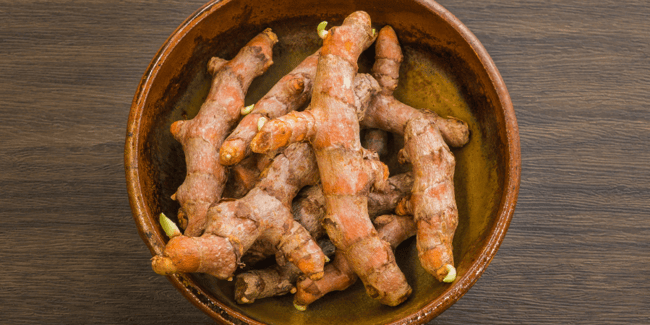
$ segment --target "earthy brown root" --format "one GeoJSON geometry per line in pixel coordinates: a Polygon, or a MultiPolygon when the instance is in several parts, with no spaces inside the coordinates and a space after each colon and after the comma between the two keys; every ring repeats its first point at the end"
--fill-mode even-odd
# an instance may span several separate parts
{"type": "Polygon", "coordinates": [[[355,12],[346,18],[341,26],[332,28],[324,39],[316,75],[311,105],[308,110],[300,113],[293,112],[280,118],[267,122],[251,143],[251,149],[255,152],[267,152],[290,142],[309,141],[313,146],[317,159],[327,210],[323,224],[331,240],[340,252],[344,254],[350,266],[363,281],[368,294],[382,303],[393,306],[402,302],[411,294],[411,289],[395,262],[394,255],[388,244],[380,239],[368,216],[367,207],[367,196],[371,186],[378,187],[387,177],[387,167],[379,168],[369,160],[364,158],[368,154],[361,148],[359,131],[358,112],[355,103],[354,79],[358,70],[357,61],[360,54],[371,42],[374,37],[368,14],[364,12],[355,12]]]}
{"type": "Polygon", "coordinates": [[[266,172],[262,180],[245,196],[239,200],[222,202],[210,209],[210,222],[206,231],[229,239],[237,249],[239,256],[243,255],[258,238],[271,242],[278,250],[282,252],[287,260],[293,263],[305,274],[312,277],[317,277],[321,276],[323,264],[326,258],[316,243],[302,226],[293,219],[289,207],[293,198],[302,187],[315,184],[318,179],[318,175],[312,150],[307,144],[296,144],[285,149],[283,153],[277,156],[266,172]]]}
{"type": "Polygon", "coordinates": [[[277,253],[277,249],[272,243],[265,240],[256,240],[253,244],[246,252],[241,258],[241,262],[247,266],[253,266],[259,262],[262,261],[271,256],[273,256],[277,253]]]}
{"type": "Polygon", "coordinates": [[[316,73],[316,69],[320,50],[307,58],[288,74],[279,80],[264,97],[257,102],[250,114],[244,117],[233,131],[224,142],[220,150],[220,162],[224,165],[233,165],[239,162],[251,153],[249,147],[250,142],[258,131],[258,122],[260,118],[273,119],[298,109],[307,103],[311,97],[313,80],[316,73]]]}
{"type": "Polygon", "coordinates": [[[269,28],[252,39],[229,63],[219,58],[211,60],[208,68],[214,75],[210,92],[196,117],[190,120],[177,121],[171,125],[171,134],[182,144],[185,155],[187,171],[185,180],[172,197],[180,203],[179,216],[182,225],[186,225],[185,236],[198,236],[205,230],[207,208],[220,199],[227,179],[227,171],[219,162],[218,153],[222,142],[230,128],[239,118],[247,89],[254,78],[262,74],[272,63],[272,47],[277,41],[276,35],[269,28]]]}
{"type": "Polygon", "coordinates": [[[405,240],[415,235],[416,233],[416,225],[412,216],[384,215],[378,217],[374,220],[374,224],[377,229],[379,234],[383,240],[389,243],[393,249],[394,249],[405,240]]]}
{"type": "MultiPolygon", "coordinates": [[[[313,238],[320,238],[326,235],[325,230],[321,224],[326,213],[326,206],[325,197],[320,186],[312,186],[307,188],[294,200],[292,208],[294,219],[304,226],[310,233],[313,238]]],[[[368,209],[369,217],[373,220],[376,216],[380,215],[393,213],[401,199],[409,195],[413,184],[413,178],[411,173],[405,173],[387,178],[388,189],[383,192],[379,191],[371,191],[368,195],[368,209]]]]}
{"type": "Polygon", "coordinates": [[[388,178],[388,190],[382,192],[378,191],[373,191],[368,194],[368,211],[371,218],[380,215],[393,213],[393,212],[400,200],[410,193],[413,183],[413,177],[412,173],[409,172],[400,174],[388,178]]]}
{"type": "Polygon", "coordinates": [[[294,219],[303,225],[309,232],[313,238],[320,238],[325,236],[326,232],[322,225],[322,220],[326,213],[325,209],[325,197],[320,186],[317,185],[306,188],[294,201],[292,205],[292,212],[294,219]]]}
{"type": "Polygon", "coordinates": [[[291,292],[295,292],[295,281],[301,273],[291,262],[284,265],[277,264],[266,269],[250,271],[237,275],[235,285],[235,299],[238,303],[243,304],[253,303],[255,300],[268,297],[284,295],[291,292]]]}
{"type": "Polygon", "coordinates": [[[453,117],[443,118],[430,111],[417,109],[402,103],[393,97],[393,92],[397,86],[399,75],[399,67],[403,58],[400,46],[394,31],[390,26],[386,26],[380,30],[376,45],[376,59],[373,68],[373,75],[382,87],[382,92],[374,97],[367,109],[364,117],[360,122],[361,126],[367,128],[376,128],[402,135],[407,122],[416,117],[429,119],[437,124],[446,143],[454,147],[461,147],[469,141],[469,130],[466,123],[453,117]]]}
{"type": "Polygon", "coordinates": [[[362,146],[367,149],[371,151],[375,152],[381,157],[388,153],[388,132],[378,129],[370,129],[365,132],[362,142],[362,146]]]}
{"type": "MultiPolygon", "coordinates": [[[[292,263],[285,261],[282,255],[276,255],[277,264],[265,269],[249,271],[236,276],[235,291],[235,298],[238,303],[251,303],[258,299],[275,296],[279,296],[284,295],[290,292],[295,294],[295,284],[298,278],[303,273],[292,263]]],[[[317,242],[325,255],[329,257],[334,255],[336,249],[328,239],[322,239],[317,242]]]]}
{"type": "Polygon", "coordinates": [[[246,194],[256,185],[260,178],[261,171],[258,167],[258,160],[264,157],[260,155],[250,155],[239,163],[231,167],[230,170],[229,179],[222,196],[224,198],[232,198],[236,199],[242,197],[246,194]]]}
{"type": "Polygon", "coordinates": [[[197,239],[181,236],[173,238],[167,246],[162,257],[157,258],[152,264],[157,272],[201,272],[206,269],[211,274],[220,278],[230,278],[244,254],[258,239],[269,243],[307,276],[313,279],[322,277],[324,265],[327,259],[317,244],[303,227],[293,219],[290,210],[290,205],[293,198],[302,187],[315,184],[319,180],[314,154],[308,144],[294,144],[284,150],[282,154],[278,155],[266,171],[259,183],[245,196],[239,200],[224,201],[211,207],[208,212],[208,225],[203,235],[197,239]],[[183,238],[184,247],[170,244],[183,238]],[[214,265],[208,269],[194,266],[214,265]],[[209,243],[204,245],[196,244],[205,242],[209,243]],[[193,267],[184,267],[188,263],[193,267]],[[192,249],[185,248],[190,244],[192,249]]]}
{"type": "Polygon", "coordinates": [[[300,310],[305,310],[308,305],[330,292],[335,291],[341,291],[346,289],[356,282],[358,277],[350,267],[344,254],[337,252],[333,260],[325,268],[325,272],[323,278],[315,281],[308,279],[299,279],[296,285],[296,293],[294,297],[294,306],[300,310]]]}
{"type": "MultiPolygon", "coordinates": [[[[235,298],[238,303],[252,303],[257,299],[284,295],[288,293],[296,293],[295,304],[299,307],[307,308],[306,306],[329,292],[344,290],[357,281],[357,277],[349,267],[346,260],[339,254],[331,263],[325,267],[325,273],[322,279],[314,281],[305,277],[298,282],[298,289],[294,286],[302,273],[292,263],[277,264],[265,269],[250,271],[237,275],[235,285],[235,298]]],[[[393,250],[402,242],[415,234],[415,224],[411,216],[382,215],[376,218],[374,223],[382,239],[390,244],[393,250]]],[[[335,251],[331,251],[328,256],[335,251]]]]}
{"type": "Polygon", "coordinates": [[[454,157],[443,140],[437,125],[429,120],[417,118],[408,122],[405,132],[405,146],[400,152],[400,158],[405,161],[410,161],[413,167],[414,183],[411,196],[403,199],[400,203],[397,212],[403,214],[413,214],[417,225],[417,246],[421,263],[423,267],[440,281],[451,282],[455,279],[455,273],[452,246],[454,233],[458,223],[458,211],[456,206],[453,180],[455,164],[454,157]]]}
{"type": "MultiPolygon", "coordinates": [[[[299,280],[296,285],[297,292],[294,298],[294,305],[300,310],[304,310],[308,305],[330,292],[344,290],[356,282],[357,277],[342,254],[337,253],[332,262],[325,267],[325,273],[322,279],[316,280],[305,278],[299,280]]],[[[375,223],[379,236],[385,241],[389,243],[393,249],[395,248],[402,242],[415,234],[415,224],[411,216],[384,215],[375,219],[375,223]]]]}

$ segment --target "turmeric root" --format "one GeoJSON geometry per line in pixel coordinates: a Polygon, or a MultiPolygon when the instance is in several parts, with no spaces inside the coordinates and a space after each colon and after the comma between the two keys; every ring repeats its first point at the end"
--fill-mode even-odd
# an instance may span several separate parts
{"type": "Polygon", "coordinates": [[[171,131],[176,140],[182,144],[185,155],[187,170],[186,178],[172,198],[180,202],[181,207],[178,213],[179,221],[185,228],[186,236],[198,236],[204,231],[208,207],[220,199],[227,176],[227,171],[219,162],[219,149],[231,126],[238,120],[246,92],[253,79],[265,72],[272,63],[272,47],[277,41],[277,36],[268,29],[255,37],[229,62],[219,59],[210,60],[209,71],[214,73],[211,89],[197,116],[190,120],[180,120],[172,124],[171,131]]]}
{"type": "Polygon", "coordinates": [[[313,80],[315,75],[320,50],[308,57],[288,74],[279,80],[264,97],[257,102],[251,112],[242,119],[239,124],[228,137],[224,142],[220,150],[220,162],[224,165],[233,165],[241,161],[250,154],[249,144],[257,132],[259,119],[272,119],[283,115],[299,108],[308,102],[311,97],[313,80]]]}
{"type": "MultiPolygon", "coordinates": [[[[294,297],[294,306],[300,310],[305,310],[307,306],[327,293],[334,291],[340,291],[346,289],[357,281],[357,277],[351,268],[347,260],[342,255],[337,252],[332,262],[325,267],[325,273],[322,279],[316,280],[305,278],[298,281],[296,285],[296,293],[294,297]]],[[[402,242],[415,234],[415,224],[411,216],[383,215],[375,219],[374,223],[380,237],[391,245],[393,250],[402,242]]]]}
{"type": "Polygon", "coordinates": [[[299,280],[296,284],[296,293],[294,296],[294,307],[298,310],[302,311],[306,310],[307,306],[327,293],[334,291],[341,291],[348,288],[357,281],[358,277],[352,269],[347,259],[343,253],[337,253],[331,262],[325,267],[324,276],[320,280],[312,281],[308,279],[299,280]]]}
{"type": "Polygon", "coordinates": [[[382,191],[384,192],[374,191],[370,192],[368,196],[368,211],[370,216],[374,218],[379,215],[389,214],[392,213],[397,206],[401,199],[410,194],[413,183],[413,173],[407,172],[390,177],[387,182],[388,184],[388,190],[382,191]]]}
{"type": "MultiPolygon", "coordinates": [[[[288,293],[295,293],[295,284],[298,278],[302,273],[294,264],[285,260],[283,256],[278,254],[276,257],[277,264],[267,268],[259,270],[252,270],[237,275],[235,283],[235,300],[241,304],[249,304],[258,299],[284,295],[288,293]]],[[[317,242],[325,255],[329,257],[334,255],[335,248],[328,239],[323,238],[317,242]]]]}
{"type": "Polygon", "coordinates": [[[200,237],[179,236],[172,238],[166,247],[162,256],[157,256],[152,263],[153,270],[160,274],[168,274],[176,272],[203,272],[222,279],[231,278],[243,255],[257,239],[268,241],[309,278],[317,279],[322,277],[324,265],[327,259],[317,244],[300,224],[293,220],[289,207],[292,199],[303,186],[315,184],[319,178],[312,149],[306,144],[296,144],[285,149],[283,153],[277,156],[260,181],[247,195],[238,200],[224,201],[211,207],[208,212],[209,221],[204,234],[200,237]]]}
{"type": "Polygon", "coordinates": [[[358,11],[347,17],[341,26],[333,28],[326,33],[320,55],[310,108],[302,112],[292,112],[280,118],[267,122],[251,143],[251,151],[262,153],[284,146],[290,142],[309,141],[314,149],[319,169],[327,210],[323,223],[331,241],[346,258],[354,272],[361,278],[368,294],[382,303],[393,306],[400,304],[410,295],[411,289],[395,261],[394,255],[388,244],[380,239],[368,216],[367,207],[367,195],[371,186],[381,186],[388,176],[385,164],[378,165],[372,160],[364,160],[364,151],[360,144],[359,126],[353,81],[358,70],[357,61],[361,52],[371,44],[375,36],[370,24],[370,18],[367,13],[358,11]]]}
{"type": "MultiPolygon", "coordinates": [[[[259,125],[263,125],[264,121],[284,115],[301,107],[311,98],[313,81],[315,77],[317,64],[320,50],[308,57],[299,65],[276,84],[261,100],[248,110],[242,110],[242,114],[247,114],[224,142],[220,150],[220,162],[224,165],[235,165],[250,154],[249,144],[258,131],[259,125]]],[[[361,103],[380,90],[374,79],[366,75],[365,78],[355,78],[355,94],[361,103]],[[373,83],[370,87],[366,83],[373,83]]],[[[376,137],[381,136],[380,130],[375,130],[369,139],[380,140],[376,137]]],[[[365,112],[365,105],[357,104],[357,108],[364,107],[360,112],[365,112]]],[[[382,155],[383,152],[376,151],[382,155]]]]}
{"type": "Polygon", "coordinates": [[[417,109],[402,103],[393,97],[393,92],[397,86],[399,75],[399,67],[403,57],[397,37],[393,29],[389,26],[385,26],[380,31],[376,43],[376,59],[372,70],[372,74],[382,87],[382,91],[373,98],[365,113],[364,117],[360,122],[361,126],[367,128],[376,128],[401,135],[403,135],[406,122],[417,117],[429,119],[437,124],[446,143],[453,147],[461,147],[469,141],[469,129],[465,122],[455,118],[443,118],[432,112],[417,109]]]}
{"type": "Polygon", "coordinates": [[[288,293],[295,293],[295,284],[296,280],[301,273],[291,262],[284,265],[276,264],[268,268],[261,270],[253,270],[237,275],[235,285],[235,299],[238,303],[243,304],[253,303],[255,300],[270,297],[284,295],[288,293]]]}
{"type": "MultiPolygon", "coordinates": [[[[326,236],[326,232],[321,223],[325,213],[325,198],[319,185],[305,187],[298,196],[294,198],[292,205],[292,214],[295,220],[301,224],[310,234],[315,239],[319,240],[326,236]]],[[[368,209],[369,215],[372,220],[379,215],[392,213],[401,199],[410,193],[413,182],[412,173],[404,173],[390,177],[387,181],[388,187],[384,191],[372,190],[368,195],[368,209]]],[[[258,240],[249,249],[242,259],[245,264],[253,264],[275,254],[275,248],[266,241],[258,240]]],[[[247,165],[247,168],[242,168],[252,174],[251,170],[266,169],[265,160],[267,156],[258,156],[250,156],[235,166],[241,166],[246,162],[252,161],[251,157],[259,158],[257,168],[247,165]]],[[[243,185],[237,182],[236,190],[240,190],[243,185]]],[[[327,239],[328,247],[332,244],[327,239]]],[[[319,246],[324,247],[319,241],[319,246]]],[[[367,105],[367,101],[361,104],[367,105]]],[[[313,165],[317,164],[314,160],[313,165]]],[[[314,157],[310,155],[309,158],[314,157]]]]}
{"type": "MultiPolygon", "coordinates": [[[[246,194],[255,184],[259,178],[260,172],[266,168],[274,154],[260,155],[250,155],[249,144],[256,132],[259,125],[263,125],[267,117],[277,117],[302,105],[306,99],[311,98],[311,84],[315,74],[315,67],[320,50],[313,55],[304,60],[299,67],[295,69],[289,74],[290,78],[283,78],[274,87],[257,105],[253,113],[244,117],[238,126],[222,145],[221,152],[222,164],[234,164],[231,168],[231,187],[226,189],[225,197],[238,198],[246,194]],[[290,84],[296,84],[296,80],[305,87],[303,93],[287,92],[287,88],[295,89],[290,84]],[[223,163],[223,157],[228,157],[228,162],[223,163]],[[256,114],[261,116],[251,119],[256,114]],[[255,120],[258,125],[253,125],[253,120],[255,120]],[[309,96],[302,94],[307,91],[309,96]],[[241,157],[247,157],[240,161],[241,157]]],[[[365,111],[373,96],[381,90],[376,80],[368,74],[357,74],[354,79],[355,91],[355,107],[359,115],[365,111]]],[[[372,144],[371,150],[386,150],[380,146],[385,146],[386,136],[385,131],[375,129],[368,133],[375,132],[375,137],[366,137],[372,144]]]]}
{"type": "MultiPolygon", "coordinates": [[[[252,303],[257,299],[299,292],[295,305],[299,310],[304,310],[307,305],[331,291],[344,290],[355,282],[357,277],[349,267],[345,258],[340,255],[325,267],[325,274],[323,279],[313,281],[309,279],[300,279],[301,287],[297,291],[296,284],[302,274],[293,264],[280,262],[268,268],[261,270],[253,270],[237,275],[235,286],[235,298],[238,303],[245,304],[252,303]],[[305,290],[313,286],[317,287],[319,292],[309,292],[305,290]]],[[[415,234],[415,224],[411,216],[383,215],[375,219],[374,223],[379,235],[395,249],[399,244],[415,234]]],[[[335,251],[328,252],[327,248],[322,249],[329,256],[335,251]]],[[[323,244],[319,243],[322,248],[323,244]]]]}
{"type": "MultiPolygon", "coordinates": [[[[311,186],[304,190],[293,202],[292,211],[295,220],[304,226],[310,233],[313,238],[322,238],[326,233],[322,225],[322,221],[326,213],[324,194],[320,186],[311,186]]],[[[413,178],[411,173],[405,173],[387,178],[388,189],[384,191],[371,191],[368,195],[368,214],[372,221],[376,216],[393,213],[401,199],[409,195],[413,184],[413,178]]]]}
{"type": "Polygon", "coordinates": [[[417,118],[408,122],[405,131],[405,147],[398,153],[402,161],[410,161],[413,167],[414,183],[411,196],[403,199],[399,204],[397,210],[397,214],[413,214],[417,227],[417,245],[420,262],[424,268],[442,282],[453,282],[456,275],[453,258],[452,245],[454,233],[458,223],[458,212],[455,200],[453,176],[454,176],[455,161],[454,157],[443,140],[441,133],[437,125],[426,119],[417,118]]]}

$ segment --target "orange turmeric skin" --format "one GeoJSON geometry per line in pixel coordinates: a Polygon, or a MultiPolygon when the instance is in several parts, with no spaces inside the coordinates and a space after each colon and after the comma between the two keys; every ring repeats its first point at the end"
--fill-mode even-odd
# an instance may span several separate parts
{"type": "MultiPolygon", "coordinates": [[[[304,310],[308,305],[330,292],[344,290],[354,284],[358,278],[351,268],[345,257],[337,252],[331,263],[326,266],[323,278],[316,280],[305,278],[300,279],[296,285],[296,293],[294,297],[294,305],[299,309],[304,310]]],[[[393,250],[401,243],[415,234],[415,224],[411,216],[382,215],[374,220],[374,222],[380,237],[391,245],[393,250]]]]}
{"type": "Polygon", "coordinates": [[[224,201],[211,207],[208,212],[209,221],[206,230],[201,237],[180,236],[172,238],[166,247],[162,256],[156,256],[152,262],[152,267],[156,273],[167,274],[178,272],[201,272],[210,274],[221,279],[231,278],[239,263],[241,258],[258,239],[269,243],[304,274],[310,278],[315,279],[322,277],[324,264],[327,258],[305,228],[293,219],[290,209],[292,199],[303,186],[315,184],[318,180],[318,174],[313,153],[308,144],[296,144],[289,147],[274,160],[259,183],[243,199],[224,201]]]}
{"type": "Polygon", "coordinates": [[[388,243],[381,240],[368,217],[367,196],[371,186],[382,186],[388,175],[385,165],[381,168],[370,166],[364,156],[360,141],[358,116],[355,107],[354,78],[358,70],[357,61],[360,54],[372,41],[374,37],[370,24],[370,18],[367,13],[359,11],[347,17],[341,26],[332,28],[325,37],[319,59],[310,109],[303,112],[293,112],[280,118],[267,122],[251,143],[251,151],[263,153],[296,141],[309,141],[314,149],[318,164],[323,191],[325,195],[327,214],[323,222],[331,241],[346,258],[352,269],[362,280],[368,294],[382,303],[393,306],[400,304],[410,295],[411,289],[398,266],[388,243]]]}
{"type": "Polygon", "coordinates": [[[408,122],[405,132],[405,146],[400,152],[400,159],[404,161],[410,161],[413,167],[414,183],[411,196],[403,198],[396,210],[398,214],[413,214],[417,225],[417,245],[419,257],[422,267],[443,283],[455,280],[455,272],[452,247],[453,238],[458,222],[458,212],[455,200],[453,176],[454,176],[455,161],[454,157],[443,140],[441,133],[436,124],[424,119],[415,119],[408,122]]]}
{"type": "Polygon", "coordinates": [[[260,118],[272,119],[286,114],[291,111],[297,110],[308,102],[311,97],[313,81],[316,71],[320,49],[317,52],[309,56],[288,74],[279,80],[264,97],[257,102],[251,112],[243,118],[237,126],[224,142],[220,150],[220,162],[224,165],[233,165],[238,163],[251,154],[249,146],[250,142],[258,131],[258,122],[260,118]]]}
{"type": "Polygon", "coordinates": [[[393,97],[393,92],[397,87],[399,75],[399,67],[403,57],[397,37],[393,29],[389,26],[385,26],[380,31],[376,43],[376,59],[372,70],[372,74],[381,86],[382,91],[373,98],[363,118],[360,122],[361,126],[367,128],[377,128],[403,136],[406,123],[415,117],[426,118],[437,124],[446,143],[453,147],[461,147],[469,141],[469,130],[466,123],[453,117],[443,118],[430,111],[417,109],[402,103],[393,97]]]}
{"type": "MultiPolygon", "coordinates": [[[[281,260],[277,264],[266,269],[250,271],[237,275],[235,287],[235,298],[238,303],[253,303],[255,300],[273,296],[280,296],[295,291],[295,285],[297,278],[303,273],[292,264],[281,260]]],[[[292,205],[292,212],[294,219],[300,223],[310,234],[313,238],[319,240],[326,235],[321,222],[325,214],[325,198],[319,185],[315,185],[306,189],[301,196],[294,199],[292,205]]],[[[394,210],[401,198],[409,194],[413,181],[411,173],[405,173],[388,178],[388,189],[384,192],[373,191],[368,195],[368,210],[371,218],[375,219],[377,215],[389,213],[394,210]]],[[[276,254],[275,250],[269,248],[266,241],[257,240],[243,257],[252,263],[276,254]]],[[[354,279],[358,278],[353,273],[354,279]]]]}
{"type": "MultiPolygon", "coordinates": [[[[238,303],[245,304],[252,303],[256,300],[268,297],[285,295],[290,292],[296,294],[294,301],[295,306],[302,310],[308,305],[329,292],[343,290],[355,283],[358,278],[345,259],[342,254],[337,254],[331,263],[325,266],[325,272],[323,278],[315,281],[304,277],[300,278],[301,272],[291,263],[281,262],[266,269],[250,271],[237,275],[235,294],[235,298],[238,303]]],[[[390,244],[393,250],[402,242],[415,234],[415,224],[411,216],[382,215],[376,218],[373,222],[381,238],[390,244]]],[[[375,208],[380,211],[386,208],[375,208]]]]}
{"type": "Polygon", "coordinates": [[[197,116],[190,120],[181,120],[171,124],[171,134],[182,144],[185,155],[187,171],[185,180],[172,197],[181,204],[178,215],[181,226],[185,226],[185,236],[199,236],[205,229],[207,208],[220,199],[227,179],[227,169],[219,163],[219,149],[230,128],[239,118],[247,89],[254,78],[262,74],[272,63],[272,47],[277,41],[276,35],[269,28],[255,37],[229,62],[221,59],[212,59],[209,64],[209,71],[214,73],[211,89],[197,116]]]}
{"type": "MultiPolygon", "coordinates": [[[[292,207],[292,211],[294,218],[306,228],[314,238],[320,238],[326,235],[325,230],[322,225],[322,221],[325,216],[326,203],[322,189],[318,186],[313,186],[306,189],[303,194],[294,199],[292,207]]],[[[413,178],[411,172],[391,176],[387,181],[388,185],[384,191],[371,191],[368,195],[368,214],[372,221],[378,216],[392,213],[403,198],[409,195],[413,184],[413,178]]]]}
{"type": "Polygon", "coordinates": [[[172,238],[167,244],[163,255],[157,255],[152,258],[152,267],[155,272],[162,275],[168,275],[179,272],[188,273],[196,272],[209,274],[220,279],[229,279],[238,267],[235,251],[226,238],[224,238],[210,234],[204,234],[200,237],[189,237],[183,235],[172,238]]]}

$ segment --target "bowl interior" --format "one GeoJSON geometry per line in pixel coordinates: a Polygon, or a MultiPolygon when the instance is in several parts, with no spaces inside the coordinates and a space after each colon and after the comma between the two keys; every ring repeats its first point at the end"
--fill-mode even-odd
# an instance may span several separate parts
{"type": "MultiPolygon", "coordinates": [[[[307,312],[297,312],[292,305],[292,295],[259,300],[250,305],[239,305],[233,300],[234,283],[198,274],[184,275],[172,278],[172,282],[199,307],[218,320],[272,323],[323,324],[352,322],[362,324],[390,323],[420,315],[421,320],[429,319],[441,312],[466,292],[482,272],[472,269],[479,263],[487,264],[496,250],[486,251],[487,244],[499,235],[497,246],[513,212],[503,208],[510,189],[512,174],[512,138],[508,133],[502,98],[472,45],[449,23],[444,10],[433,2],[377,1],[335,2],[324,7],[321,1],[269,1],[261,3],[250,1],[222,1],[208,4],[182,25],[161,49],[147,72],[134,101],[127,142],[127,174],[130,198],[141,235],[154,254],[161,252],[166,240],[156,220],[160,211],[174,219],[179,206],[170,197],[184,180],[185,164],[182,148],[169,133],[171,123],[180,119],[189,119],[196,115],[209,89],[210,79],[205,67],[212,55],[230,60],[247,41],[267,27],[271,27],[280,39],[274,48],[274,65],[251,85],[246,100],[247,105],[256,102],[284,75],[322,45],[314,26],[326,19],[331,26],[339,24],[345,16],[355,10],[365,10],[370,14],[377,30],[388,23],[397,31],[404,54],[396,97],[410,106],[430,109],[443,116],[454,116],[467,122],[471,132],[470,142],[462,148],[452,149],[457,161],[455,176],[456,199],[459,211],[459,225],[454,238],[454,256],[458,272],[455,284],[441,284],[423,270],[419,264],[414,238],[397,247],[396,258],[413,289],[413,295],[399,307],[382,306],[367,296],[360,282],[345,291],[329,294],[311,305],[307,312]]],[[[370,47],[360,58],[360,72],[369,72],[374,60],[374,48],[370,47]]],[[[390,172],[398,172],[405,167],[394,164],[390,172]]]]}

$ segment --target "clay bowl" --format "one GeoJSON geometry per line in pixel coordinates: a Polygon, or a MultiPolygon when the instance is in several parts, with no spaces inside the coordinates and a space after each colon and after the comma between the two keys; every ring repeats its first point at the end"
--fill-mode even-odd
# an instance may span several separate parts
{"type": "MultiPolygon", "coordinates": [[[[431,0],[391,1],[387,0],[283,1],[224,0],[210,2],[198,10],[173,33],[153,59],[140,83],[133,101],[128,124],[125,153],[126,173],[130,203],[139,232],[153,255],[161,253],[167,240],[156,220],[160,212],[174,217],[179,207],[170,197],[182,182],[185,174],[184,156],[180,145],[170,136],[169,127],[174,120],[193,118],[207,93],[210,79],[205,68],[210,57],[232,58],[247,41],[266,27],[271,27],[281,40],[274,48],[274,65],[251,85],[247,98],[247,105],[255,102],[282,76],[322,44],[314,29],[324,19],[336,26],[348,13],[362,9],[369,13],[377,30],[388,23],[396,30],[405,54],[396,97],[411,106],[431,109],[444,116],[455,116],[469,123],[472,138],[465,147],[452,150],[456,157],[455,186],[460,218],[453,245],[458,276],[453,284],[440,284],[420,267],[413,238],[397,248],[398,262],[414,290],[411,297],[398,307],[381,306],[367,296],[360,282],[345,291],[332,293],[312,304],[305,313],[294,310],[291,295],[259,300],[251,305],[237,305],[233,299],[233,283],[198,274],[186,274],[168,277],[173,285],[197,307],[221,323],[318,324],[336,324],[425,323],[457,301],[477,280],[493,258],[504,237],[513,214],[518,192],[520,175],[520,158],[518,128],[511,101],[503,81],[493,62],[475,36],[449,12],[431,0]]],[[[371,47],[360,59],[360,71],[369,71],[375,55],[371,47]]]]}

